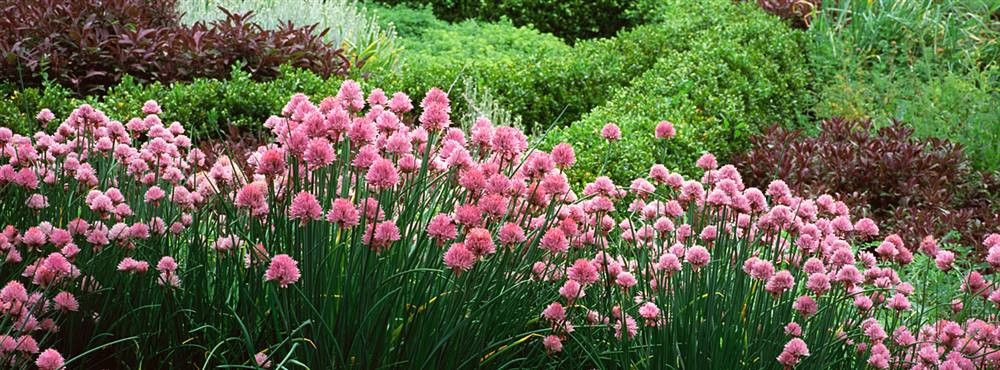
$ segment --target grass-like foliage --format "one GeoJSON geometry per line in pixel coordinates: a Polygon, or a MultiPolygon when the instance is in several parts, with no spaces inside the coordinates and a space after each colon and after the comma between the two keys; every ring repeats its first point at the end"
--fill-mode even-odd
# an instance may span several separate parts
{"type": "MultiPolygon", "coordinates": [[[[347,80],[335,95],[316,102],[298,94],[265,124],[273,139],[243,158],[194,150],[180,123],[163,124],[157,102],[143,104],[143,116],[122,123],[85,104],[73,111],[53,133],[25,137],[0,128],[0,216],[6,225],[1,231],[0,361],[13,367],[190,367],[408,367],[431,368],[576,366],[600,368],[641,367],[696,367],[707,362],[721,367],[870,366],[997,366],[1000,357],[992,318],[1000,293],[977,271],[1000,267],[1000,235],[985,239],[989,254],[983,266],[957,264],[952,253],[926,237],[919,250],[951,278],[963,279],[954,303],[914,304],[909,298],[920,284],[901,281],[895,269],[912,261],[914,252],[896,234],[882,238],[873,219],[851,220],[847,206],[831,197],[799,198],[778,180],[763,191],[744,185],[735,166],[720,166],[710,154],[698,159],[702,180],[687,179],[659,164],[624,188],[601,176],[578,194],[571,191],[565,171],[577,162],[573,148],[563,143],[546,152],[532,148],[520,130],[477,119],[466,132],[451,120],[451,99],[440,89],[431,89],[417,105],[405,94],[363,89],[347,80]],[[958,308],[952,321],[938,319],[942,309],[958,308]]],[[[683,134],[664,122],[653,132],[660,144],[683,134]]],[[[600,131],[607,141],[620,140],[621,130],[610,124],[600,131]]],[[[59,123],[47,109],[36,118],[59,123]]]]}

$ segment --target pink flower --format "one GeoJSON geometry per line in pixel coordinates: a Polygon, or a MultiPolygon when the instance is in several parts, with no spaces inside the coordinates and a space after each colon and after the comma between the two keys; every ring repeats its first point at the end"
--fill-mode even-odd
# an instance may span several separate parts
{"type": "Polygon", "coordinates": [[[613,123],[608,122],[602,129],[600,134],[609,141],[618,141],[621,137],[621,131],[619,127],[613,123]]]}
{"type": "Polygon", "coordinates": [[[646,319],[646,326],[656,326],[658,319],[660,315],[660,310],[655,303],[651,302],[647,302],[641,306],[638,311],[640,316],[646,319]]]}
{"type": "Polygon", "coordinates": [[[794,337],[801,337],[802,333],[802,329],[801,329],[800,325],[794,322],[789,322],[784,328],[785,334],[794,337]]]}
{"type": "Polygon", "coordinates": [[[777,358],[778,362],[788,367],[793,367],[800,362],[801,357],[810,355],[808,348],[805,342],[799,338],[794,338],[784,345],[783,351],[782,351],[777,358]]]}
{"type": "Polygon", "coordinates": [[[151,186],[145,193],[144,198],[144,202],[147,203],[156,202],[160,200],[165,197],[165,192],[161,188],[157,186],[151,186]]]}
{"type": "Polygon", "coordinates": [[[271,362],[266,354],[262,352],[259,352],[254,356],[254,360],[257,365],[258,366],[262,368],[267,369],[271,367],[271,362]]]}
{"type": "Polygon", "coordinates": [[[30,227],[24,234],[22,237],[22,242],[32,248],[36,248],[44,245],[47,241],[47,235],[37,227],[30,227]]]}
{"type": "Polygon", "coordinates": [[[778,272],[769,279],[765,285],[765,290],[770,293],[776,298],[785,291],[793,287],[794,285],[794,279],[790,272],[786,270],[783,270],[778,272]]]}
{"type": "Polygon", "coordinates": [[[476,255],[470,251],[461,243],[455,243],[444,253],[443,258],[445,265],[451,268],[456,275],[458,275],[462,272],[470,270],[473,267],[477,260],[476,255]]]}
{"type": "Polygon", "coordinates": [[[19,282],[11,279],[0,291],[0,302],[8,303],[15,302],[26,302],[28,298],[27,292],[24,286],[19,282]]]}
{"type": "Polygon", "coordinates": [[[149,100],[144,103],[142,110],[143,114],[151,115],[152,114],[161,114],[162,112],[161,108],[155,100],[149,100]]]}
{"type": "Polygon", "coordinates": [[[40,122],[44,124],[49,122],[56,118],[55,117],[54,115],[49,109],[45,108],[46,109],[43,109],[37,114],[35,118],[40,122]]]}
{"type": "Polygon", "coordinates": [[[267,204],[267,189],[265,184],[261,182],[252,182],[243,187],[237,192],[234,204],[239,208],[249,208],[253,216],[261,217],[267,214],[269,208],[267,204]]]}
{"type": "Polygon", "coordinates": [[[587,285],[596,282],[598,279],[598,270],[594,263],[586,259],[577,259],[574,263],[568,270],[567,273],[569,278],[583,285],[587,285]]]}
{"type": "Polygon", "coordinates": [[[823,294],[831,288],[828,275],[820,272],[815,272],[817,273],[810,274],[807,280],[806,287],[808,289],[818,296],[823,294]]]}
{"type": "Polygon", "coordinates": [[[452,240],[457,236],[457,229],[450,216],[446,214],[442,213],[432,218],[428,225],[427,230],[428,234],[434,238],[441,240],[442,242],[452,240]]]}
{"type": "Polygon", "coordinates": [[[938,268],[943,271],[947,271],[950,270],[955,259],[954,253],[946,250],[940,250],[935,257],[935,263],[938,268]]]}
{"type": "Polygon", "coordinates": [[[552,148],[551,154],[551,158],[557,167],[565,169],[573,165],[576,160],[575,154],[573,148],[569,144],[561,143],[552,148]]]}
{"type": "Polygon", "coordinates": [[[583,290],[581,286],[577,281],[573,280],[567,280],[564,284],[559,290],[560,295],[567,299],[571,303],[576,299],[584,296],[583,290]]]}
{"type": "Polygon", "coordinates": [[[411,111],[413,108],[410,98],[405,94],[401,92],[397,92],[392,95],[389,105],[390,110],[396,113],[403,113],[411,111]]]}
{"type": "Polygon", "coordinates": [[[620,272],[617,276],[615,282],[620,286],[626,289],[630,288],[636,285],[637,281],[631,273],[627,272],[620,272]]]}
{"type": "Polygon", "coordinates": [[[544,318],[554,323],[562,322],[565,318],[565,308],[558,302],[553,302],[543,310],[542,315],[544,318]]]}
{"type": "Polygon", "coordinates": [[[989,248],[986,258],[986,261],[995,269],[1000,269],[1000,246],[994,246],[989,248]]]}
{"type": "Polygon", "coordinates": [[[323,138],[314,138],[309,141],[309,143],[303,155],[303,159],[307,162],[309,170],[315,170],[327,166],[337,158],[330,142],[323,138]]]}
{"type": "Polygon", "coordinates": [[[816,303],[811,297],[806,295],[802,295],[797,298],[793,304],[792,308],[799,312],[803,317],[807,318],[811,316],[816,313],[818,308],[816,303]]]}
{"type": "Polygon", "coordinates": [[[899,311],[906,311],[910,309],[910,303],[907,298],[907,297],[899,293],[897,293],[891,297],[886,305],[890,308],[899,311]]]}
{"type": "Polygon", "coordinates": [[[718,168],[718,163],[715,156],[711,153],[704,153],[696,162],[696,166],[706,171],[710,170],[714,170],[718,168]]]}
{"type": "Polygon", "coordinates": [[[668,139],[673,138],[676,134],[675,128],[671,122],[665,120],[658,123],[655,129],[655,137],[659,139],[668,139]]]}
{"type": "Polygon", "coordinates": [[[265,281],[276,281],[281,288],[285,288],[290,284],[296,283],[300,277],[300,272],[297,266],[298,262],[286,254],[279,254],[272,257],[269,265],[265,274],[265,281]]]}
{"type": "Polygon", "coordinates": [[[879,235],[879,229],[873,220],[869,218],[862,218],[856,222],[853,228],[857,232],[866,237],[871,237],[879,235]]]}
{"type": "Polygon", "coordinates": [[[323,212],[322,208],[314,196],[306,191],[302,191],[295,196],[288,211],[290,220],[301,220],[302,224],[306,224],[310,220],[318,220],[323,216],[323,212]]]}
{"type": "Polygon", "coordinates": [[[147,262],[142,261],[138,261],[130,257],[125,257],[117,266],[117,270],[133,273],[143,273],[147,271],[149,266],[147,262]]]}
{"type": "Polygon", "coordinates": [[[53,300],[57,308],[61,310],[68,311],[77,311],[79,307],[78,301],[76,299],[73,294],[65,291],[63,291],[55,295],[53,300]]]}
{"type": "Polygon", "coordinates": [[[549,354],[552,354],[561,352],[563,347],[561,340],[557,336],[553,335],[548,335],[543,340],[543,344],[549,354]]]}
{"type": "Polygon", "coordinates": [[[498,238],[502,244],[511,245],[518,243],[524,242],[526,238],[525,234],[522,228],[518,225],[514,223],[509,222],[502,226],[498,234],[498,238]]]}
{"type": "Polygon", "coordinates": [[[40,210],[48,207],[49,205],[47,197],[41,194],[33,194],[26,200],[25,204],[30,208],[36,210],[40,210]]]}
{"type": "Polygon", "coordinates": [[[696,245],[686,251],[685,256],[685,261],[691,264],[694,270],[697,271],[699,268],[708,264],[710,260],[710,255],[706,248],[696,245]]]}
{"type": "Polygon", "coordinates": [[[495,253],[496,249],[493,241],[492,236],[488,230],[481,228],[473,228],[468,231],[464,244],[468,250],[477,256],[482,256],[495,253]]]}
{"type": "Polygon", "coordinates": [[[343,198],[339,198],[334,200],[331,207],[326,216],[326,219],[330,222],[335,223],[341,228],[358,226],[360,220],[360,216],[356,207],[352,204],[350,200],[343,198]]]}
{"type": "Polygon", "coordinates": [[[675,254],[671,253],[666,253],[660,257],[658,262],[654,268],[665,271],[667,275],[671,275],[675,272],[680,271],[682,267],[679,258],[675,254]]]}
{"type": "Polygon", "coordinates": [[[376,253],[380,253],[389,247],[391,243],[398,241],[401,237],[398,227],[392,221],[387,221],[376,224],[373,228],[370,224],[368,230],[365,234],[365,241],[376,253]]]}
{"type": "Polygon", "coordinates": [[[284,152],[279,149],[273,148],[265,151],[261,156],[257,163],[256,173],[270,177],[280,175],[284,173],[287,165],[284,152]]]}
{"type": "Polygon", "coordinates": [[[37,358],[35,362],[36,366],[41,370],[58,370],[64,366],[64,360],[60,353],[54,349],[50,348],[42,352],[37,358]]]}
{"type": "Polygon", "coordinates": [[[378,159],[370,166],[365,177],[366,180],[369,186],[376,190],[381,190],[393,188],[399,183],[399,177],[396,169],[391,160],[385,159],[378,159]]]}
{"type": "Polygon", "coordinates": [[[178,264],[175,261],[171,256],[164,256],[158,261],[156,269],[161,272],[168,272],[172,273],[178,268],[178,264]]]}
{"type": "Polygon", "coordinates": [[[559,253],[564,253],[568,250],[569,242],[566,238],[564,232],[558,228],[550,228],[543,236],[540,242],[540,248],[550,252],[554,254],[559,253]]]}
{"type": "Polygon", "coordinates": [[[519,130],[515,128],[504,126],[496,127],[492,141],[492,146],[493,150],[505,158],[509,159],[514,157],[526,150],[528,146],[527,141],[527,137],[519,130]]]}

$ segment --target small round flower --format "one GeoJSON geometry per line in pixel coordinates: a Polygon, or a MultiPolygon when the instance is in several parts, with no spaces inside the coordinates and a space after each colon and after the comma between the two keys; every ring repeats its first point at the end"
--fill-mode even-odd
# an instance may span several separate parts
{"type": "Polygon", "coordinates": [[[801,337],[802,333],[801,326],[795,322],[789,322],[784,328],[784,332],[788,335],[794,337],[801,337]]]}
{"type": "Polygon", "coordinates": [[[569,242],[566,238],[564,232],[558,228],[550,228],[543,236],[540,242],[540,248],[548,251],[554,254],[557,253],[563,253],[568,250],[569,242]]]}
{"type": "Polygon", "coordinates": [[[598,270],[594,263],[586,259],[577,259],[574,263],[568,270],[567,274],[569,278],[583,285],[587,285],[596,282],[598,279],[598,270]]]}
{"type": "Polygon", "coordinates": [[[704,153],[696,162],[696,166],[704,170],[714,170],[718,168],[718,163],[715,156],[711,153],[704,153]]]}
{"type": "Polygon", "coordinates": [[[618,141],[621,137],[621,130],[616,124],[608,122],[602,129],[601,132],[602,137],[609,141],[618,141]]]}
{"type": "Polygon", "coordinates": [[[636,285],[637,281],[631,273],[627,272],[622,272],[617,275],[615,282],[620,286],[626,289],[630,288],[636,285]]]}
{"type": "Polygon", "coordinates": [[[954,253],[946,250],[940,250],[935,257],[935,263],[938,268],[943,271],[947,271],[950,270],[955,259],[954,253]]]}
{"type": "Polygon", "coordinates": [[[710,260],[710,255],[706,248],[696,245],[688,249],[685,253],[685,261],[691,264],[696,271],[699,268],[708,264],[710,260]]]}
{"type": "Polygon", "coordinates": [[[671,122],[665,120],[658,123],[655,129],[655,134],[656,138],[661,139],[668,139],[673,138],[676,134],[675,128],[671,122]]]}
{"type": "Polygon", "coordinates": [[[810,296],[806,295],[802,295],[797,298],[793,304],[792,308],[800,313],[803,317],[807,318],[811,316],[817,312],[818,308],[817,303],[810,296]]]}
{"type": "Polygon", "coordinates": [[[311,220],[319,220],[323,215],[322,208],[314,196],[306,191],[302,191],[295,196],[288,211],[290,220],[300,220],[304,224],[311,220]]]}
{"type": "Polygon", "coordinates": [[[383,190],[395,187],[399,182],[399,175],[392,161],[388,159],[381,158],[374,161],[368,169],[365,178],[371,188],[378,190],[383,190]]]}
{"type": "Polygon", "coordinates": [[[565,169],[573,165],[576,159],[573,147],[566,143],[561,143],[552,148],[551,154],[551,158],[557,167],[565,169]]]}
{"type": "Polygon", "coordinates": [[[802,357],[810,355],[809,350],[805,342],[799,338],[794,338],[784,345],[783,351],[779,355],[777,359],[781,364],[787,367],[793,367],[799,363],[802,357]]]}
{"type": "Polygon", "coordinates": [[[492,238],[492,236],[488,230],[481,228],[471,228],[467,234],[464,243],[466,248],[471,252],[477,256],[482,256],[492,254],[496,252],[496,248],[492,238]]]}
{"type": "Polygon", "coordinates": [[[35,362],[36,366],[41,370],[56,370],[61,369],[64,365],[64,360],[61,354],[54,349],[50,348],[42,352],[37,358],[35,362]]]}
{"type": "Polygon", "coordinates": [[[475,254],[467,249],[462,243],[455,243],[443,254],[443,260],[446,265],[451,268],[456,275],[458,275],[462,272],[470,270],[476,262],[477,258],[475,254]]]}
{"type": "Polygon", "coordinates": [[[162,114],[162,109],[155,100],[148,100],[143,104],[142,110],[143,114],[149,115],[154,114],[162,114]]]}
{"type": "Polygon", "coordinates": [[[157,271],[164,272],[174,272],[178,267],[178,265],[174,259],[170,256],[163,256],[159,261],[156,266],[157,271]]]}
{"type": "Polygon", "coordinates": [[[49,122],[56,118],[55,117],[54,115],[49,109],[46,108],[39,111],[35,118],[40,122],[44,124],[49,122]]]}
{"type": "Polygon", "coordinates": [[[334,200],[331,207],[326,216],[326,219],[330,222],[335,223],[341,228],[357,226],[360,221],[360,216],[357,209],[350,200],[343,198],[339,198],[334,200]]]}
{"type": "Polygon", "coordinates": [[[299,263],[286,254],[280,254],[273,256],[265,274],[265,281],[276,281],[281,288],[285,288],[290,284],[296,283],[300,277],[300,272],[297,265],[299,263]]]}
{"type": "Polygon", "coordinates": [[[765,290],[770,293],[776,298],[785,291],[788,290],[794,286],[794,279],[790,272],[786,270],[783,270],[778,272],[769,279],[765,285],[765,290]]]}
{"type": "Polygon", "coordinates": [[[78,301],[76,299],[73,294],[65,291],[62,291],[55,296],[53,300],[57,308],[64,311],[77,311],[79,307],[78,301]]]}
{"type": "Polygon", "coordinates": [[[552,335],[548,335],[543,340],[543,344],[549,354],[557,353],[562,351],[563,346],[561,341],[558,336],[552,335]]]}
{"type": "Polygon", "coordinates": [[[564,320],[566,312],[564,307],[558,302],[553,302],[542,311],[542,317],[554,323],[560,322],[564,320]]]}
{"type": "Polygon", "coordinates": [[[639,307],[639,315],[645,319],[646,319],[646,326],[656,326],[657,322],[656,322],[660,315],[660,310],[655,303],[651,302],[647,302],[639,307]]]}

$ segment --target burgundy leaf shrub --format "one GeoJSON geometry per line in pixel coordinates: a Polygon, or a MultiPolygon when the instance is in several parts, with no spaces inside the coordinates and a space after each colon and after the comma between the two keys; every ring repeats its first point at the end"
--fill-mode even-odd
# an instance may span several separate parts
{"type": "Polygon", "coordinates": [[[315,25],[302,27],[286,24],[275,30],[266,30],[251,20],[253,13],[237,14],[226,11],[226,19],[209,24],[199,23],[189,26],[182,25],[174,8],[174,1],[124,0],[91,0],[77,1],[55,0],[1,0],[0,7],[5,15],[0,22],[0,78],[17,82],[24,86],[38,86],[46,78],[73,88],[79,93],[100,92],[117,82],[126,74],[133,75],[142,82],[154,81],[169,82],[190,80],[197,77],[224,78],[229,76],[233,64],[239,61],[259,80],[277,76],[279,65],[286,64],[309,69],[325,77],[346,74],[350,64],[337,47],[322,40],[326,30],[317,30],[315,25]]]}
{"type": "Polygon", "coordinates": [[[1000,184],[994,176],[976,173],[972,170],[959,145],[936,139],[919,139],[912,136],[913,131],[898,121],[875,131],[870,121],[852,121],[835,118],[822,122],[820,135],[813,137],[796,130],[787,130],[776,126],[751,139],[751,150],[733,159],[741,170],[747,183],[758,186],[766,184],[773,178],[782,178],[798,193],[805,196],[834,195],[867,216],[882,220],[882,227],[889,232],[910,236],[906,244],[914,247],[922,235],[943,235],[950,231],[959,231],[966,246],[976,244],[987,232],[986,225],[996,225],[998,203],[990,198],[1000,190],[1000,184]]]}
{"type": "Polygon", "coordinates": [[[822,4],[822,0],[757,0],[758,5],[765,11],[786,20],[790,21],[794,27],[801,28],[807,28],[809,24],[809,19],[814,11],[816,11],[822,4]]]}

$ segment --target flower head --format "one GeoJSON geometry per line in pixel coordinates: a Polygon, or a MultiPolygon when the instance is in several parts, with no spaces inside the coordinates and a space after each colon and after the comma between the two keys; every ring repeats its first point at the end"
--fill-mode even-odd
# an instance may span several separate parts
{"type": "Polygon", "coordinates": [[[298,262],[286,254],[278,254],[271,258],[271,261],[265,274],[265,281],[274,281],[278,283],[279,287],[284,288],[291,284],[296,283],[300,277],[300,272],[297,266],[298,262]]]}

